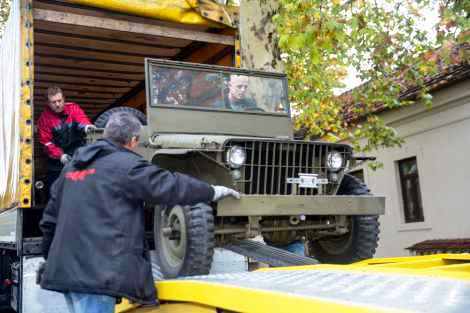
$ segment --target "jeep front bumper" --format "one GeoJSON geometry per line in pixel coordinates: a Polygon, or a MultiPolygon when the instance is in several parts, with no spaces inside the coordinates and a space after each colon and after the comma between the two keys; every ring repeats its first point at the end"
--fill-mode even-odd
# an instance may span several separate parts
{"type": "Polygon", "coordinates": [[[217,216],[280,216],[303,215],[380,215],[385,213],[385,196],[379,196],[311,196],[281,195],[242,195],[240,201],[229,197],[218,202],[217,211],[217,216]]]}

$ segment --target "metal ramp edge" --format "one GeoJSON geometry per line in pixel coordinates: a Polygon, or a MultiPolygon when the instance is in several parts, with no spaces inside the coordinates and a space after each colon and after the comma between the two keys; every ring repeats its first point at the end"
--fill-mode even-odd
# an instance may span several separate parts
{"type": "Polygon", "coordinates": [[[267,264],[274,267],[292,266],[311,265],[320,264],[317,260],[309,257],[297,255],[297,254],[278,248],[267,245],[261,242],[257,242],[252,240],[240,240],[238,241],[234,241],[222,247],[223,248],[245,256],[254,259],[259,262],[267,264]]]}

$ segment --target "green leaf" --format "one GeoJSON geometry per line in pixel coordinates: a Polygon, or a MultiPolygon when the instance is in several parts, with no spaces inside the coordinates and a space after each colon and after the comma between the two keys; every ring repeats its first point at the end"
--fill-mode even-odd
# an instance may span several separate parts
{"type": "Polygon", "coordinates": [[[298,50],[302,49],[305,45],[306,37],[304,34],[299,34],[292,37],[288,40],[288,44],[290,49],[298,50]]]}

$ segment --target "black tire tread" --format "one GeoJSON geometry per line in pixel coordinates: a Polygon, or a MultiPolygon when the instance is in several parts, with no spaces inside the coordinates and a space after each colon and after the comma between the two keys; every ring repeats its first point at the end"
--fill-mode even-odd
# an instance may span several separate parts
{"type": "Polygon", "coordinates": [[[147,125],[147,120],[145,114],[138,110],[130,107],[119,106],[121,107],[110,108],[112,109],[107,110],[101,114],[97,117],[94,123],[95,126],[99,128],[104,128],[109,119],[111,115],[117,112],[127,112],[133,114],[142,124],[143,125],[147,125]]]}
{"type": "Polygon", "coordinates": [[[213,258],[215,244],[214,225],[214,218],[212,208],[206,204],[199,204],[192,207],[185,207],[185,215],[187,223],[188,247],[184,264],[180,274],[184,276],[204,275],[208,274],[210,270],[213,258]]]}
{"type": "MultiPolygon", "coordinates": [[[[193,206],[187,206],[183,207],[187,236],[187,248],[181,269],[176,273],[176,269],[171,270],[164,267],[165,262],[159,259],[163,257],[158,250],[159,239],[155,239],[155,257],[152,261],[158,263],[162,272],[162,276],[166,278],[174,278],[180,276],[186,276],[205,275],[209,273],[212,263],[215,245],[214,223],[213,208],[203,202],[193,206]]],[[[158,237],[156,233],[154,237],[158,237]]]]}
{"type": "MultiPolygon", "coordinates": [[[[332,255],[323,250],[321,246],[314,243],[309,244],[312,251],[313,256],[323,263],[340,263],[342,264],[355,262],[373,257],[378,245],[380,229],[379,228],[380,224],[377,216],[369,216],[353,216],[352,220],[354,232],[353,243],[346,253],[339,255],[332,255]]],[[[339,195],[370,195],[370,191],[366,184],[357,178],[349,174],[345,174],[337,193],[339,195]]]]}

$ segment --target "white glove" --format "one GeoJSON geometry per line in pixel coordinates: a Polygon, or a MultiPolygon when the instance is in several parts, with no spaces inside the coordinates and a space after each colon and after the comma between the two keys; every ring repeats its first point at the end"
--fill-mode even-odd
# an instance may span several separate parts
{"type": "Polygon", "coordinates": [[[88,125],[86,125],[84,129],[85,133],[87,134],[95,131],[96,130],[96,126],[92,124],[88,125]]]}
{"type": "Polygon", "coordinates": [[[212,187],[214,191],[214,196],[212,200],[213,201],[219,201],[219,200],[228,196],[231,196],[237,199],[240,199],[240,193],[232,189],[228,188],[224,186],[212,186],[212,187]]]}
{"type": "Polygon", "coordinates": [[[60,160],[63,165],[65,165],[71,161],[72,159],[73,158],[69,155],[64,153],[61,157],[60,160]]]}

